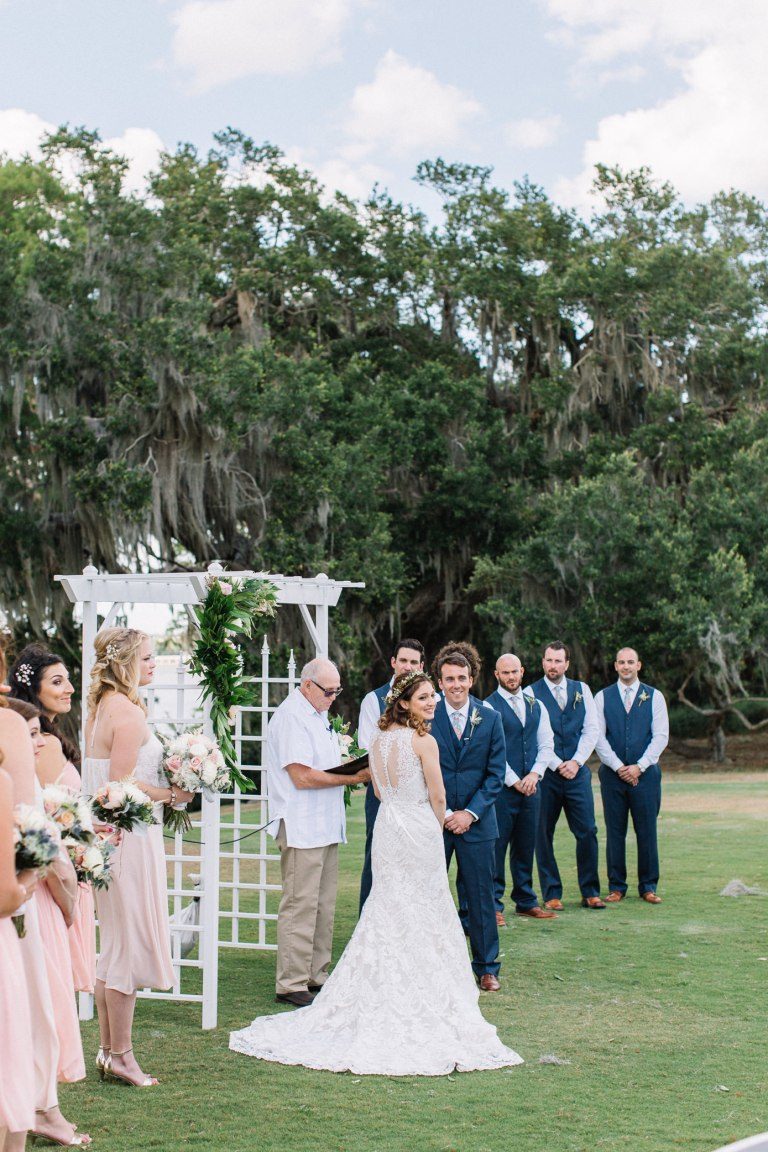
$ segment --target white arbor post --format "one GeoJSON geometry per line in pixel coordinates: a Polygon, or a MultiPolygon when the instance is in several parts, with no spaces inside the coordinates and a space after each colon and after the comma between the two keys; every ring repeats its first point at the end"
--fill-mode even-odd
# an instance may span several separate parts
{"type": "MultiPolygon", "coordinates": [[[[262,922],[258,944],[241,945],[238,939],[219,941],[220,895],[223,887],[232,891],[234,914],[224,913],[238,923],[239,873],[233,883],[221,882],[221,815],[219,797],[214,801],[203,800],[200,823],[199,856],[184,855],[184,839],[177,834],[169,862],[173,861],[175,881],[169,892],[178,910],[181,897],[200,898],[199,960],[183,959],[174,948],[175,983],[171,992],[145,992],[140,994],[149,998],[201,1003],[203,1029],[216,1028],[217,1016],[219,944],[230,946],[268,947],[263,925],[270,917],[266,910],[266,891],[274,886],[267,884],[267,863],[278,858],[268,853],[263,840],[259,854],[259,882],[255,885],[242,884],[243,890],[259,888],[259,913],[245,914],[262,922]],[[182,991],[182,974],[187,966],[202,970],[202,994],[182,991]],[[192,863],[199,868],[202,883],[199,890],[183,888],[183,865],[192,863]]],[[[82,677],[85,690],[94,660],[94,641],[99,630],[112,625],[123,605],[154,604],[192,607],[205,599],[207,577],[223,575],[224,569],[216,562],[206,572],[131,574],[103,574],[89,564],[80,575],[56,575],[71,603],[82,605],[82,677]]],[[[325,574],[304,578],[246,571],[231,574],[237,578],[260,577],[276,585],[278,605],[297,605],[317,655],[328,655],[329,610],[337,604],[344,589],[365,587],[362,583],[332,580],[325,574]]],[[[199,686],[179,670],[174,723],[179,726],[203,721],[207,734],[212,736],[208,708],[201,708],[199,686]],[[193,697],[191,708],[186,705],[190,692],[193,697]]],[[[292,653],[287,677],[272,677],[269,671],[269,649],[265,639],[263,651],[260,702],[253,710],[262,714],[262,742],[270,712],[269,685],[279,683],[290,689],[295,682],[295,664],[292,653]]],[[[80,1016],[86,1020],[93,1015],[92,997],[80,995],[80,1016]]],[[[238,756],[242,761],[242,715],[237,711],[235,733],[238,756]]],[[[236,819],[227,828],[249,827],[240,823],[240,802],[248,799],[235,790],[236,819]]],[[[256,800],[262,817],[268,818],[264,788],[256,800]]],[[[172,934],[191,930],[189,926],[171,925],[172,934]]],[[[226,854],[239,869],[240,852],[226,854]]],[[[85,714],[83,709],[83,750],[85,714]]]]}

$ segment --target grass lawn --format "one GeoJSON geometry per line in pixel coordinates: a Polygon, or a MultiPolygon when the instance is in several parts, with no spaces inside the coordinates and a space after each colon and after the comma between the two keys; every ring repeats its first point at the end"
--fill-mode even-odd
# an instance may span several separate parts
{"type": "MultiPolygon", "coordinates": [[[[724,898],[717,894],[734,877],[768,891],[768,773],[667,775],[660,828],[663,905],[651,908],[631,894],[624,903],[599,913],[579,908],[570,836],[559,831],[559,858],[566,881],[566,910],[555,922],[541,923],[519,918],[502,932],[502,992],[482,996],[483,1011],[527,1063],[520,1068],[431,1079],[365,1078],[270,1065],[228,1052],[228,1031],[278,1007],[274,1003],[274,953],[222,951],[219,1029],[201,1032],[198,1006],[139,1002],[134,1043],[145,1067],[163,1080],[159,1089],[143,1091],[100,1084],[92,1065],[98,1043],[95,1022],[84,1025],[88,1081],[61,1089],[62,1106],[96,1140],[96,1150],[218,1148],[241,1152],[375,1152],[392,1149],[435,1152],[583,1152],[622,1149],[645,1152],[680,1149],[702,1152],[768,1128],[768,897],[724,898]],[[551,1055],[563,1063],[540,1062],[551,1055]]],[[[363,833],[362,801],[354,798],[350,843],[342,852],[336,936],[337,955],[354,927],[363,833]]]]}

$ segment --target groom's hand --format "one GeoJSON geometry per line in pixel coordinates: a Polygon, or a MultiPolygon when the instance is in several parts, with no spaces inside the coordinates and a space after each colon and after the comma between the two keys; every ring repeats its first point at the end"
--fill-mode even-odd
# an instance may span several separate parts
{"type": "Polygon", "coordinates": [[[464,834],[473,822],[471,814],[463,809],[459,811],[454,811],[445,821],[444,827],[449,831],[455,834],[464,834]]]}
{"type": "Polygon", "coordinates": [[[515,783],[514,788],[526,796],[530,796],[535,793],[540,778],[537,773],[531,771],[524,777],[515,783]]]}

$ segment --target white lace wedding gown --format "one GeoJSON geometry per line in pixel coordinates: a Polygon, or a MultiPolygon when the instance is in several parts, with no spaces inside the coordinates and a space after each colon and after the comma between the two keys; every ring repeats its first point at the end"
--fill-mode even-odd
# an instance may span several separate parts
{"type": "Polygon", "coordinates": [[[230,1035],[231,1050],[270,1061],[318,1069],[377,1075],[438,1075],[522,1064],[521,1056],[501,1043],[494,1027],[485,1021],[478,1007],[479,995],[468,958],[466,945],[448,885],[442,832],[430,805],[420,761],[412,749],[413,731],[398,727],[376,734],[371,746],[371,764],[382,801],[376,821],[372,846],[373,886],[354,933],[333,972],[311,1006],[291,1012],[257,1018],[249,1027],[230,1035]]]}

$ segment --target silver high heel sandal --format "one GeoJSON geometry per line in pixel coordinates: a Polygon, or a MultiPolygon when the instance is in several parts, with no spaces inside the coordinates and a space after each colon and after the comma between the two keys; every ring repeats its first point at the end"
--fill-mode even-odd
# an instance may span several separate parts
{"type": "Polygon", "coordinates": [[[150,1088],[158,1085],[159,1081],[154,1077],[149,1075],[145,1075],[142,1081],[138,1082],[131,1079],[126,1075],[115,1072],[112,1063],[112,1055],[123,1056],[134,1050],[130,1048],[121,1052],[112,1052],[106,1057],[105,1075],[108,1080],[123,1083],[129,1086],[140,1088],[150,1088]]]}
{"type": "Polygon", "coordinates": [[[110,1050],[100,1046],[98,1050],[95,1062],[98,1073],[101,1081],[105,1080],[107,1072],[107,1068],[110,1057],[110,1050]]]}

